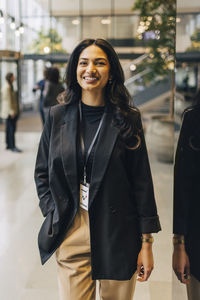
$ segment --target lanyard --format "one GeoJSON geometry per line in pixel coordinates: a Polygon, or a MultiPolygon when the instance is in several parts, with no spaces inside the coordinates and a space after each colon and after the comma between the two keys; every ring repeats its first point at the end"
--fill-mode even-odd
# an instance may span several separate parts
{"type": "Polygon", "coordinates": [[[79,103],[80,122],[80,133],[81,149],[82,153],[84,160],[83,158],[84,164],[84,184],[86,184],[86,168],[88,160],[89,157],[93,147],[97,139],[99,133],[102,126],[103,121],[105,116],[105,111],[102,116],[98,127],[94,137],[86,154],[85,151],[85,147],[82,128],[83,122],[82,115],[81,100],[79,103]]]}

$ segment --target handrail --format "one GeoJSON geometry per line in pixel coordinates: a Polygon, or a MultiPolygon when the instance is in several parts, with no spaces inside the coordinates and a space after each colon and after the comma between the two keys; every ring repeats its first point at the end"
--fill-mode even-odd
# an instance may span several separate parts
{"type": "Polygon", "coordinates": [[[124,82],[125,87],[126,86],[131,83],[132,83],[138,79],[138,78],[142,77],[142,76],[152,72],[152,70],[148,69],[147,69],[143,71],[138,73],[135,75],[131,77],[124,82]]]}
{"type": "Polygon", "coordinates": [[[124,64],[123,70],[125,71],[131,66],[129,65],[135,64],[135,65],[139,63],[148,57],[148,55],[146,54],[144,54],[140,56],[130,62],[125,65],[124,64]]]}

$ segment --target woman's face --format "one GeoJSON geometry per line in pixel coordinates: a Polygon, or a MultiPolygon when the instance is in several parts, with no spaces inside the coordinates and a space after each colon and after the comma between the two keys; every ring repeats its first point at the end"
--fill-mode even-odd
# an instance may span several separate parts
{"type": "Polygon", "coordinates": [[[81,53],[79,57],[77,68],[77,80],[82,89],[88,91],[102,91],[106,85],[109,79],[110,71],[110,64],[109,62],[106,54],[102,49],[95,45],[91,45],[84,49],[81,53]]]}

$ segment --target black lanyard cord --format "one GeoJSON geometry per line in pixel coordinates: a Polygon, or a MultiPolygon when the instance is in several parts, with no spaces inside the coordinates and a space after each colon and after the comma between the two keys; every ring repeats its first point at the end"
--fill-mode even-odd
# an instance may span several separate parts
{"type": "Polygon", "coordinates": [[[105,111],[103,114],[99,123],[99,125],[96,132],[94,137],[86,154],[85,151],[85,145],[83,135],[83,129],[82,131],[83,121],[82,115],[81,100],[79,103],[80,122],[80,135],[81,147],[82,155],[84,159],[84,183],[86,183],[86,166],[93,147],[97,139],[99,133],[102,126],[103,121],[105,117],[105,111]]]}

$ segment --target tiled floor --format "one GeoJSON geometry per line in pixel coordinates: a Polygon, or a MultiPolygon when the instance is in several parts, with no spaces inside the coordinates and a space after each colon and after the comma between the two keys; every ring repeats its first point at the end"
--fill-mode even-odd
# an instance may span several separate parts
{"type": "MultiPolygon", "coordinates": [[[[40,135],[40,132],[17,132],[17,145],[23,149],[23,153],[13,153],[5,150],[4,139],[4,133],[0,131],[0,227],[1,231],[0,238],[0,300],[57,300],[56,266],[53,258],[45,265],[41,267],[37,246],[37,234],[43,219],[38,206],[38,202],[33,179],[33,174],[36,152],[40,135]]],[[[172,247],[171,243],[172,219],[172,165],[158,162],[153,153],[150,153],[152,170],[159,215],[161,220],[162,227],[162,231],[154,236],[155,240],[154,247],[155,268],[149,281],[145,283],[137,283],[134,300],[172,300],[172,276],[171,261],[172,247]]],[[[184,287],[174,280],[175,292],[176,296],[173,300],[186,300],[184,287]]],[[[39,117],[36,117],[34,122],[40,122],[39,117]]]]}

